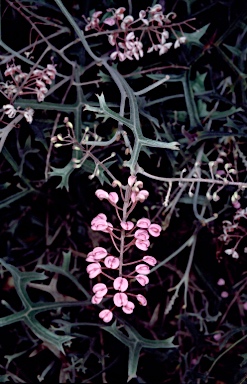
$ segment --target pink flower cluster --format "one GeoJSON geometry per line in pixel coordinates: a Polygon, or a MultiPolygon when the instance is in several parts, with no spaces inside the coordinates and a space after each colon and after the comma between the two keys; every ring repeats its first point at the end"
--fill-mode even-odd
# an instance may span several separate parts
{"type": "Polygon", "coordinates": [[[114,306],[110,309],[105,309],[99,313],[99,317],[105,322],[111,321],[113,317],[113,311],[116,307],[121,308],[124,313],[131,314],[136,306],[130,298],[138,300],[139,304],[145,306],[147,302],[144,296],[140,294],[134,294],[129,291],[131,283],[136,281],[143,287],[149,283],[149,279],[147,275],[150,273],[150,266],[156,265],[157,261],[153,256],[147,255],[138,260],[125,262],[125,258],[128,250],[133,244],[142,251],[146,251],[150,245],[149,236],[158,237],[161,231],[160,225],[152,223],[148,218],[141,218],[135,224],[127,219],[130,213],[138,202],[143,202],[148,195],[148,191],[140,190],[143,186],[142,182],[136,181],[136,177],[130,176],[128,180],[128,185],[124,197],[121,190],[121,195],[123,202],[123,208],[118,206],[119,198],[118,194],[114,192],[108,193],[102,189],[98,189],[95,194],[100,200],[107,199],[111,205],[115,207],[120,224],[118,228],[114,228],[113,224],[109,223],[105,214],[100,212],[92,221],[91,226],[92,230],[102,231],[109,234],[113,245],[118,255],[116,256],[108,252],[105,248],[98,246],[88,253],[86,260],[89,264],[86,269],[90,279],[92,279],[100,275],[108,280],[107,284],[103,283],[98,283],[93,286],[93,291],[92,304],[99,304],[104,297],[112,297],[114,306]],[[126,212],[122,220],[120,216],[120,212],[126,212]]]}
{"type": "MultiPolygon", "coordinates": [[[[110,56],[113,61],[117,58],[121,61],[134,59],[139,60],[144,54],[142,40],[145,34],[149,38],[151,45],[146,52],[159,51],[159,56],[165,53],[171,48],[173,44],[172,42],[167,42],[169,35],[168,29],[170,29],[175,37],[174,49],[176,49],[182,44],[186,43],[186,38],[183,33],[180,22],[179,27],[181,35],[180,37],[174,30],[171,20],[177,16],[172,12],[166,15],[163,12],[162,5],[157,4],[139,12],[139,16],[136,21],[132,15],[124,15],[126,10],[123,6],[117,9],[107,9],[107,12],[111,14],[109,17],[105,17],[101,11],[97,11],[92,14],[91,18],[85,19],[87,23],[84,31],[88,31],[93,29],[102,32],[107,28],[108,40],[109,44],[115,47],[115,49],[110,56]],[[114,27],[114,29],[109,30],[109,27],[114,27]]],[[[187,22],[183,22],[188,26],[190,26],[187,22]]]]}
{"type": "Polygon", "coordinates": [[[42,70],[38,69],[34,70],[30,73],[23,72],[20,65],[15,65],[14,63],[8,66],[4,73],[5,77],[11,77],[12,80],[5,83],[0,83],[0,92],[6,97],[11,100],[17,95],[35,94],[39,102],[43,101],[48,90],[47,85],[51,85],[53,80],[54,80],[57,72],[54,64],[48,64],[46,68],[42,70]]]}

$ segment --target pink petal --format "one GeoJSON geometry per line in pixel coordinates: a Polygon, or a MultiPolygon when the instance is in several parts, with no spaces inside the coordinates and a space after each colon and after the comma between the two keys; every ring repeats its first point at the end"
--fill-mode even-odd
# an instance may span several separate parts
{"type": "Polygon", "coordinates": [[[122,292],[126,291],[128,287],[128,281],[127,279],[122,277],[119,277],[114,280],[113,286],[115,290],[118,290],[122,292]]]}
{"type": "Polygon", "coordinates": [[[99,314],[99,317],[105,322],[107,323],[111,321],[113,317],[113,313],[109,310],[107,309],[102,310],[99,314]]]}
{"type": "Polygon", "coordinates": [[[104,258],[106,257],[108,253],[106,249],[102,247],[96,247],[93,249],[93,253],[95,260],[99,260],[104,258]]]}
{"type": "Polygon", "coordinates": [[[119,266],[119,259],[113,256],[109,256],[105,258],[104,263],[107,268],[113,269],[117,269],[119,266]]]}
{"type": "Polygon", "coordinates": [[[141,191],[137,194],[136,199],[137,200],[141,202],[142,202],[147,199],[148,195],[149,197],[149,192],[147,190],[143,190],[141,191]]]}
{"type": "Polygon", "coordinates": [[[137,239],[135,243],[136,247],[144,251],[147,251],[150,244],[149,240],[143,240],[137,239]]]}
{"type": "Polygon", "coordinates": [[[137,239],[142,240],[147,240],[149,239],[149,235],[147,231],[144,229],[139,229],[134,233],[134,237],[137,239]]]}
{"type": "Polygon", "coordinates": [[[149,266],[148,266],[145,264],[138,264],[135,268],[136,272],[139,274],[141,274],[146,275],[150,273],[150,269],[149,266]]]}
{"type": "Polygon", "coordinates": [[[133,311],[135,307],[134,303],[130,301],[128,301],[126,305],[122,306],[123,313],[124,312],[127,314],[131,314],[133,311]]]}
{"type": "Polygon", "coordinates": [[[108,17],[110,18],[106,18],[103,22],[103,23],[108,25],[111,26],[115,25],[115,19],[112,17],[108,17]]]}
{"type": "Polygon", "coordinates": [[[137,299],[140,305],[145,306],[147,305],[147,301],[145,297],[143,295],[139,294],[137,295],[137,299]]]}
{"type": "Polygon", "coordinates": [[[222,278],[220,278],[217,283],[217,285],[221,286],[225,285],[225,280],[222,278]]]}
{"type": "Polygon", "coordinates": [[[105,296],[108,290],[106,285],[102,283],[99,283],[93,286],[93,292],[94,292],[96,297],[101,297],[105,296]]]}
{"type": "Polygon", "coordinates": [[[120,224],[121,226],[124,230],[131,230],[134,226],[134,224],[130,221],[124,222],[122,220],[120,224]]]}
{"type": "Polygon", "coordinates": [[[124,293],[116,293],[113,298],[114,304],[118,307],[125,306],[127,303],[128,302],[128,298],[126,294],[124,293]]]}
{"type": "Polygon", "coordinates": [[[114,204],[116,204],[118,202],[119,198],[117,193],[116,192],[113,192],[109,193],[108,197],[108,201],[114,204]]]}
{"type": "Polygon", "coordinates": [[[101,189],[97,189],[99,190],[96,190],[95,194],[100,200],[107,199],[108,197],[108,193],[105,191],[101,189]]]}
{"type": "Polygon", "coordinates": [[[138,220],[136,225],[138,225],[136,226],[140,228],[147,229],[150,225],[151,223],[149,219],[145,218],[140,219],[138,220]]]}
{"type": "Polygon", "coordinates": [[[157,261],[154,257],[150,256],[144,256],[142,260],[146,262],[148,264],[152,266],[155,266],[157,263],[157,261]]]}
{"type": "Polygon", "coordinates": [[[100,297],[97,297],[95,294],[93,297],[92,295],[91,302],[94,304],[98,304],[102,301],[103,297],[104,296],[100,297]]]}
{"type": "Polygon", "coordinates": [[[147,285],[149,282],[149,278],[145,275],[139,275],[135,276],[135,278],[139,283],[140,284],[143,286],[147,285]]]}
{"type": "Polygon", "coordinates": [[[128,185],[132,187],[134,184],[136,180],[136,176],[130,176],[128,179],[128,185]]]}
{"type": "Polygon", "coordinates": [[[151,224],[148,229],[149,232],[152,236],[157,237],[159,236],[162,229],[160,225],[156,224],[151,224]]]}

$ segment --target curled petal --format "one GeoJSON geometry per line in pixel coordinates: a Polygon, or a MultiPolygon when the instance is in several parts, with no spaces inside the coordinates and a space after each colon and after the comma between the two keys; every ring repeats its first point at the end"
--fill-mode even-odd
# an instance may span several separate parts
{"type": "Polygon", "coordinates": [[[129,301],[125,304],[127,305],[122,306],[123,313],[124,311],[127,314],[131,314],[133,311],[135,307],[134,303],[130,301],[129,301]]]}
{"type": "Polygon", "coordinates": [[[108,201],[113,204],[116,204],[118,202],[119,198],[117,193],[116,192],[113,192],[109,193],[108,197],[108,201]]]}
{"type": "Polygon", "coordinates": [[[114,18],[112,17],[108,17],[110,18],[106,18],[103,22],[103,23],[108,25],[111,26],[115,25],[116,23],[114,18]]]}
{"type": "Polygon", "coordinates": [[[144,251],[147,251],[149,246],[150,246],[150,244],[149,240],[143,240],[137,239],[135,243],[136,247],[144,251]]]}
{"type": "Polygon", "coordinates": [[[108,195],[109,196],[107,192],[101,189],[97,189],[99,190],[96,190],[95,194],[100,200],[107,199],[108,199],[108,195]]]}
{"type": "Polygon", "coordinates": [[[121,307],[126,305],[128,301],[128,298],[126,294],[124,293],[116,293],[113,298],[114,303],[117,307],[121,307]]]}
{"type": "Polygon", "coordinates": [[[152,266],[155,266],[157,263],[157,261],[154,257],[150,256],[144,256],[142,260],[146,262],[148,264],[152,266]]]}
{"type": "Polygon", "coordinates": [[[96,297],[101,297],[105,296],[108,290],[106,285],[102,283],[99,283],[93,286],[93,292],[94,292],[96,297]]]}
{"type": "Polygon", "coordinates": [[[149,239],[149,235],[147,231],[144,229],[140,229],[138,230],[134,233],[134,237],[137,239],[142,240],[147,240],[149,239]]]}
{"type": "Polygon", "coordinates": [[[93,264],[89,264],[86,269],[87,273],[89,274],[89,278],[93,278],[100,274],[101,272],[101,265],[98,263],[91,263],[93,264]]]}
{"type": "Polygon", "coordinates": [[[104,258],[106,257],[108,253],[106,249],[102,247],[95,247],[92,252],[93,252],[93,253],[95,260],[99,260],[104,258]]]}
{"type": "Polygon", "coordinates": [[[162,229],[160,225],[156,224],[151,224],[148,229],[148,231],[152,236],[157,237],[159,236],[162,229]]]}
{"type": "Polygon", "coordinates": [[[103,297],[104,296],[100,297],[97,297],[95,294],[93,297],[92,295],[91,302],[94,304],[98,304],[102,301],[103,297]]]}
{"type": "Polygon", "coordinates": [[[141,274],[146,275],[150,273],[150,269],[149,266],[148,266],[145,264],[138,264],[135,269],[138,274],[141,274]]]}
{"type": "Polygon", "coordinates": [[[132,187],[134,184],[136,180],[136,176],[133,176],[133,175],[129,177],[128,180],[128,185],[132,187]]]}
{"type": "Polygon", "coordinates": [[[137,194],[136,199],[137,201],[144,202],[147,198],[149,196],[149,192],[146,190],[142,190],[137,194]]]}
{"type": "Polygon", "coordinates": [[[90,252],[90,256],[89,253],[86,259],[87,262],[95,262],[96,261],[94,257],[93,252],[90,252]]]}
{"type": "Polygon", "coordinates": [[[113,317],[113,313],[109,310],[107,309],[102,310],[99,314],[99,317],[105,322],[107,323],[111,321],[113,317]]]}
{"type": "Polygon", "coordinates": [[[118,290],[122,292],[126,291],[128,287],[128,283],[127,279],[122,277],[119,277],[114,280],[113,286],[115,290],[118,290]]]}
{"type": "Polygon", "coordinates": [[[149,278],[145,275],[139,275],[135,276],[135,278],[139,283],[140,284],[143,286],[147,285],[149,282],[149,278]]]}
{"type": "Polygon", "coordinates": [[[108,223],[104,220],[98,219],[98,220],[94,222],[91,226],[91,229],[94,230],[103,231],[107,229],[108,227],[108,223]]]}
{"type": "Polygon", "coordinates": [[[113,256],[109,256],[105,258],[104,263],[107,268],[113,269],[117,269],[119,266],[119,259],[113,256]]]}
{"type": "Polygon", "coordinates": [[[130,221],[124,222],[122,220],[120,224],[121,226],[124,230],[131,230],[134,226],[134,224],[130,221]]]}
{"type": "Polygon", "coordinates": [[[136,296],[138,301],[140,305],[145,306],[147,305],[147,301],[145,297],[143,295],[139,294],[136,296]]]}
{"type": "Polygon", "coordinates": [[[138,220],[136,225],[138,225],[136,226],[143,229],[147,229],[150,225],[151,224],[150,220],[146,218],[143,218],[138,220]]]}

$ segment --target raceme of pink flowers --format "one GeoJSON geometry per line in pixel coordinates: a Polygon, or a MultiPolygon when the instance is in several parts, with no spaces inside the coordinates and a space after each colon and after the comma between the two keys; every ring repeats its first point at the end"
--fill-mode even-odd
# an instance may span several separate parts
{"type": "Polygon", "coordinates": [[[101,231],[107,233],[111,240],[114,251],[110,252],[105,247],[98,246],[88,253],[86,260],[89,264],[86,269],[90,279],[93,279],[100,275],[100,281],[93,286],[93,295],[91,300],[93,304],[98,304],[102,302],[103,298],[112,298],[112,308],[103,310],[99,313],[99,317],[105,322],[110,322],[113,318],[113,310],[120,307],[124,313],[129,314],[133,313],[136,303],[143,306],[147,306],[147,300],[141,293],[131,293],[132,285],[136,282],[142,287],[146,286],[149,282],[148,276],[151,267],[156,265],[157,261],[154,257],[146,254],[142,256],[137,260],[131,260],[128,255],[128,251],[132,246],[136,246],[140,251],[147,251],[150,245],[150,236],[155,237],[159,237],[161,230],[161,226],[155,223],[151,223],[150,219],[143,217],[136,221],[136,224],[127,218],[138,202],[143,202],[149,195],[148,191],[142,189],[143,183],[136,180],[135,176],[128,177],[128,183],[124,197],[122,189],[120,196],[115,192],[109,193],[102,189],[98,189],[95,194],[99,200],[107,200],[112,206],[116,210],[116,214],[119,220],[119,225],[115,228],[112,223],[108,222],[107,216],[103,213],[99,213],[91,222],[91,229],[94,231],[101,231]],[[126,214],[122,215],[125,210],[126,214]]]}
{"type": "MultiPolygon", "coordinates": [[[[157,50],[161,56],[162,55],[169,51],[173,45],[175,50],[182,44],[186,44],[186,38],[182,30],[181,24],[180,22],[179,28],[181,36],[174,31],[171,19],[174,19],[177,15],[172,12],[166,15],[163,12],[162,5],[157,4],[139,12],[139,16],[136,20],[132,15],[125,15],[126,8],[122,7],[115,9],[111,8],[107,9],[107,16],[106,18],[102,11],[95,11],[88,20],[84,17],[87,24],[85,28],[85,31],[95,30],[99,32],[106,31],[109,44],[116,49],[110,54],[111,60],[116,60],[117,58],[121,61],[127,60],[138,60],[144,56],[143,44],[141,40],[143,39],[144,35],[149,38],[151,45],[147,50],[147,54],[157,50]],[[169,28],[175,37],[175,43],[166,41],[170,38],[169,28]]],[[[185,22],[186,26],[190,26],[188,22],[185,22]]]]}

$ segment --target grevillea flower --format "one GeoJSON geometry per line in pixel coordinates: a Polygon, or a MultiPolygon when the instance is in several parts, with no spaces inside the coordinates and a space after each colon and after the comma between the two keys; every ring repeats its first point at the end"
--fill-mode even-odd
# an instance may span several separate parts
{"type": "Polygon", "coordinates": [[[127,314],[131,314],[133,311],[135,307],[134,303],[130,301],[126,301],[128,302],[123,306],[122,307],[123,312],[125,312],[127,314]]]}
{"type": "Polygon", "coordinates": [[[150,273],[150,269],[149,266],[148,266],[145,264],[138,264],[135,268],[136,272],[139,274],[146,275],[150,273]]]}
{"type": "Polygon", "coordinates": [[[131,230],[134,226],[134,224],[130,221],[125,222],[121,221],[120,223],[121,227],[125,230],[131,230]]]}
{"type": "Polygon", "coordinates": [[[144,202],[147,198],[149,196],[149,192],[146,190],[142,190],[137,194],[136,198],[136,201],[144,202]]]}
{"type": "Polygon", "coordinates": [[[146,218],[141,218],[143,219],[139,219],[136,224],[136,226],[143,229],[147,229],[150,225],[151,224],[150,220],[146,218]]]}
{"type": "Polygon", "coordinates": [[[94,219],[94,223],[91,225],[91,229],[94,230],[103,231],[107,229],[108,228],[108,224],[105,220],[99,219],[95,220],[94,219]]]}
{"type": "Polygon", "coordinates": [[[119,198],[117,193],[115,192],[110,192],[108,196],[108,201],[114,205],[118,202],[119,198]]]}
{"type": "Polygon", "coordinates": [[[144,256],[142,260],[146,262],[148,264],[152,266],[155,266],[157,263],[157,261],[154,257],[150,256],[144,256]]]}
{"type": "Polygon", "coordinates": [[[149,278],[145,275],[139,275],[135,276],[135,278],[139,283],[140,284],[143,286],[147,285],[149,282],[149,278]]]}
{"type": "Polygon", "coordinates": [[[93,264],[89,264],[86,269],[87,273],[89,274],[89,278],[91,279],[95,277],[101,273],[101,267],[100,263],[91,263],[93,264]]]}
{"type": "Polygon", "coordinates": [[[124,293],[116,293],[113,298],[114,303],[117,307],[121,307],[126,305],[128,301],[128,298],[126,294],[124,293]]]}
{"type": "Polygon", "coordinates": [[[128,184],[131,188],[133,186],[136,180],[136,176],[130,175],[132,176],[129,176],[128,180],[128,184]]]}
{"type": "Polygon", "coordinates": [[[126,291],[128,287],[128,281],[127,279],[122,277],[119,277],[114,280],[113,286],[115,290],[118,290],[122,292],[126,291]]]}
{"type": "Polygon", "coordinates": [[[148,231],[150,234],[151,235],[155,237],[158,237],[159,236],[162,229],[160,225],[156,224],[152,224],[148,227],[148,231]]]}
{"type": "Polygon", "coordinates": [[[100,297],[99,297],[95,295],[93,295],[91,299],[92,304],[98,304],[102,301],[103,297],[104,296],[100,297]]]}
{"type": "Polygon", "coordinates": [[[105,296],[108,290],[106,285],[102,283],[99,283],[93,286],[93,292],[94,292],[96,297],[101,297],[105,296]]]}
{"type": "Polygon", "coordinates": [[[109,310],[107,309],[102,310],[99,314],[99,317],[105,322],[107,323],[111,321],[113,317],[113,313],[109,310]]]}
{"type": "Polygon", "coordinates": [[[147,305],[147,301],[145,297],[143,295],[139,294],[136,296],[136,297],[140,305],[145,306],[147,305]]]}
{"type": "Polygon", "coordinates": [[[116,269],[118,268],[120,263],[118,258],[117,258],[113,256],[109,256],[105,258],[104,263],[107,268],[112,269],[116,269]]]}
{"type": "MultiPolygon", "coordinates": [[[[106,257],[108,253],[106,249],[102,247],[95,247],[92,252],[92,256],[93,255],[95,260],[99,260],[104,258],[106,257]]],[[[88,256],[91,255],[91,251],[88,255],[88,256]]]]}
{"type": "Polygon", "coordinates": [[[134,233],[134,237],[137,239],[142,240],[147,240],[149,239],[149,235],[147,231],[144,229],[140,229],[138,230],[134,233]]]}
{"type": "Polygon", "coordinates": [[[101,200],[106,199],[108,199],[108,195],[109,196],[107,192],[101,189],[97,189],[99,190],[96,190],[95,194],[97,197],[98,198],[101,200]]]}
{"type": "Polygon", "coordinates": [[[144,251],[147,251],[149,246],[150,246],[150,244],[149,240],[145,240],[137,239],[135,242],[136,247],[144,251]]]}

